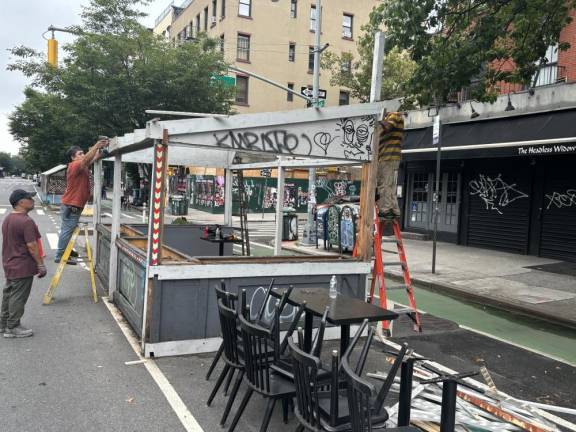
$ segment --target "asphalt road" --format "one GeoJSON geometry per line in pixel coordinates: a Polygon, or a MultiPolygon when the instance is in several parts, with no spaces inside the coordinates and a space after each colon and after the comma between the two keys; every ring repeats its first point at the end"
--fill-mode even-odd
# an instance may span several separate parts
{"type": "MultiPolygon", "coordinates": [[[[137,357],[103,303],[94,304],[89,297],[88,272],[80,266],[68,266],[56,293],[56,302],[48,306],[41,305],[43,296],[55,271],[53,238],[57,235],[58,217],[37,207],[30,215],[37,223],[42,234],[47,255],[48,277],[35,280],[22,324],[34,330],[35,336],[24,339],[0,339],[0,430],[26,432],[109,431],[128,432],[184,431],[183,427],[159,388],[142,365],[124,365],[128,361],[135,361],[137,357]]],[[[8,200],[10,192],[17,188],[33,190],[33,182],[17,179],[0,179],[0,223],[11,210],[8,200]]]]}

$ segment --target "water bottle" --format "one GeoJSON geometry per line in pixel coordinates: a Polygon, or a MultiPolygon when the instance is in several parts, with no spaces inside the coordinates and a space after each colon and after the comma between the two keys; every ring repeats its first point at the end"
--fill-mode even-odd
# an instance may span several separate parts
{"type": "Polygon", "coordinates": [[[335,275],[333,275],[330,280],[329,295],[329,297],[333,299],[336,298],[338,293],[337,288],[337,281],[335,275]]]}

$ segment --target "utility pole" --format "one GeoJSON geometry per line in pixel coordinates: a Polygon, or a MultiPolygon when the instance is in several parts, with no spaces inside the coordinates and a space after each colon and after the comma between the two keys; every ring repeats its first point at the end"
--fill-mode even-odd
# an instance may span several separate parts
{"type": "MultiPolygon", "coordinates": [[[[317,241],[314,217],[314,209],[316,205],[315,190],[316,176],[316,172],[315,168],[309,168],[307,218],[307,222],[303,232],[303,238],[300,244],[304,246],[317,246],[317,241]]],[[[320,66],[320,55],[323,50],[321,47],[321,21],[322,15],[321,0],[316,0],[315,13],[316,13],[315,28],[314,66],[313,75],[313,99],[312,103],[315,108],[319,107],[320,66]]]]}
{"type": "Polygon", "coordinates": [[[433,145],[437,146],[436,163],[436,173],[435,190],[433,196],[433,202],[434,210],[433,216],[434,220],[433,231],[433,244],[432,267],[432,273],[435,274],[436,270],[436,260],[437,238],[439,211],[439,203],[441,167],[441,136],[440,113],[440,108],[439,105],[437,114],[434,118],[433,129],[433,145]]]}

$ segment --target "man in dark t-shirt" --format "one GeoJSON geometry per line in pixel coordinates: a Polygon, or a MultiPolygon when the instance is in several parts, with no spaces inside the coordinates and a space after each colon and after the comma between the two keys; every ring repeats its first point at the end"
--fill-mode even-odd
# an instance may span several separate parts
{"type": "MultiPolygon", "coordinates": [[[[91,195],[90,186],[90,173],[89,166],[97,160],[100,154],[99,150],[108,146],[108,140],[101,139],[85,154],[80,147],[74,146],[69,149],[67,154],[71,162],[68,164],[67,173],[67,183],[65,192],[61,200],[61,222],[60,233],[57,250],[54,262],[59,263],[63,254],[78,223],[84,207],[91,195]]],[[[68,264],[76,264],[75,260],[69,260],[68,264]]],[[[77,256],[74,250],[71,256],[77,256]]]]}
{"type": "Polygon", "coordinates": [[[14,210],[5,218],[2,227],[2,260],[6,282],[3,292],[0,319],[0,330],[6,338],[17,338],[33,336],[33,331],[20,325],[20,320],[24,313],[24,309],[31,290],[34,274],[41,278],[46,275],[46,269],[38,247],[38,242],[40,234],[36,224],[27,214],[34,208],[33,192],[27,192],[21,189],[16,189],[10,196],[9,200],[14,210]]]}

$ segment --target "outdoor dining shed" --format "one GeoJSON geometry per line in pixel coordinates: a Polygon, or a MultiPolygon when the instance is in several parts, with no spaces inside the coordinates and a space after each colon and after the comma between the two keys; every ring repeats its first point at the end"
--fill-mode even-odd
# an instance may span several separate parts
{"type": "MultiPolygon", "coordinates": [[[[96,269],[101,281],[108,286],[109,296],[141,339],[143,353],[147,356],[162,356],[216,351],[220,344],[218,314],[213,286],[223,280],[230,291],[247,289],[249,302],[257,302],[274,277],[275,286],[301,288],[328,287],[331,276],[335,274],[342,295],[365,299],[366,276],[370,273],[370,253],[365,234],[369,232],[373,211],[373,202],[365,196],[373,196],[372,152],[377,116],[381,115],[386,103],[367,103],[348,106],[269,113],[228,116],[218,115],[168,121],[150,120],[145,128],[111,140],[110,151],[114,161],[113,211],[111,224],[102,224],[100,198],[95,196],[96,269]],[[221,257],[217,245],[201,240],[203,226],[193,224],[183,225],[164,225],[165,186],[168,164],[218,167],[225,169],[225,208],[223,233],[232,232],[232,170],[244,168],[247,163],[264,164],[278,169],[278,202],[282,202],[284,169],[289,166],[310,167],[333,164],[363,164],[362,214],[370,215],[361,222],[359,254],[357,258],[337,256],[281,256],[281,223],[276,228],[275,256],[265,257],[232,256],[232,244],[227,244],[221,257]],[[121,162],[153,163],[148,224],[120,224],[121,162]]],[[[99,188],[101,162],[95,166],[95,188],[99,188]]],[[[281,206],[277,206],[277,221],[281,220],[281,206]]]]}

